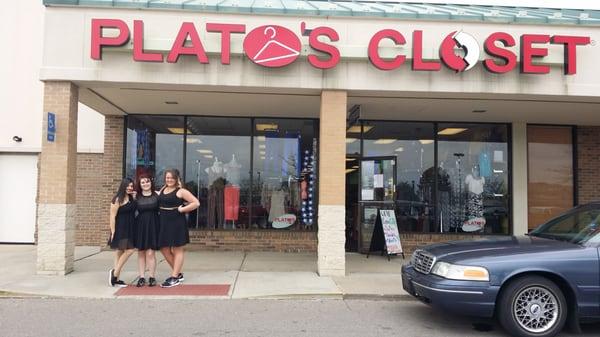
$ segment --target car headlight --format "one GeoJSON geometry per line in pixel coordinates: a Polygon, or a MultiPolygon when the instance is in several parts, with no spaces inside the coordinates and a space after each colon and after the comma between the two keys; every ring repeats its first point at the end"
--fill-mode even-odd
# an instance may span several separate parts
{"type": "Polygon", "coordinates": [[[437,262],[432,269],[431,273],[448,279],[460,280],[479,281],[489,281],[489,274],[488,270],[482,267],[457,265],[444,262],[437,262]]]}

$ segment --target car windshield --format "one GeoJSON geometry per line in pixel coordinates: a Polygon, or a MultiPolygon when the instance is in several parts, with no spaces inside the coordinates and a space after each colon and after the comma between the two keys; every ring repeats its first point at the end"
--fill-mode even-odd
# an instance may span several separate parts
{"type": "Polygon", "coordinates": [[[596,205],[579,208],[553,219],[546,223],[539,226],[528,235],[539,237],[569,242],[576,244],[587,245],[600,244],[600,207],[596,205]]]}

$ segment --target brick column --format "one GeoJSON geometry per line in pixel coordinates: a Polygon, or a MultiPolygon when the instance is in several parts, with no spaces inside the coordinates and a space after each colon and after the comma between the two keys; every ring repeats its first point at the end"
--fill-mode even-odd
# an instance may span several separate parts
{"type": "Polygon", "coordinates": [[[600,127],[596,126],[577,126],[577,171],[578,204],[584,204],[593,201],[600,201],[600,172],[598,168],[600,163],[600,127]]]}
{"type": "Polygon", "coordinates": [[[109,204],[119,185],[122,177],[123,161],[124,117],[118,116],[106,115],[104,122],[104,154],[78,154],[77,185],[77,213],[78,225],[76,239],[76,245],[86,245],[105,246],[109,233],[109,204]]]}
{"type": "Polygon", "coordinates": [[[318,244],[318,271],[320,276],[345,276],[345,181],[346,125],[347,93],[343,91],[323,91],[321,97],[319,156],[319,173],[318,244]]]}
{"type": "Polygon", "coordinates": [[[38,192],[37,231],[38,242],[37,251],[37,274],[65,275],[73,270],[76,221],[76,198],[77,132],[78,88],[70,82],[46,82],[44,86],[44,109],[42,151],[40,155],[38,192]],[[54,142],[47,142],[47,112],[53,112],[56,116],[56,134],[54,142]]]}

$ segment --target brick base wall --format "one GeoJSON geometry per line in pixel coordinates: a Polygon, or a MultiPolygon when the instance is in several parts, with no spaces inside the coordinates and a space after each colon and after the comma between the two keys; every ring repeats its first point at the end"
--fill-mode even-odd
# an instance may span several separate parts
{"type": "Polygon", "coordinates": [[[410,233],[406,234],[400,234],[402,246],[404,253],[408,256],[412,254],[416,249],[429,244],[436,243],[459,240],[472,240],[479,239],[486,236],[473,235],[457,234],[425,234],[410,233]]]}
{"type": "Polygon", "coordinates": [[[191,243],[188,247],[193,250],[226,251],[262,251],[285,252],[317,252],[317,232],[271,231],[266,230],[260,231],[224,231],[194,230],[189,232],[191,243]]]}
{"type": "Polygon", "coordinates": [[[600,200],[600,171],[598,168],[600,164],[600,127],[577,127],[577,167],[578,203],[583,204],[592,201],[596,201],[600,200]]]}

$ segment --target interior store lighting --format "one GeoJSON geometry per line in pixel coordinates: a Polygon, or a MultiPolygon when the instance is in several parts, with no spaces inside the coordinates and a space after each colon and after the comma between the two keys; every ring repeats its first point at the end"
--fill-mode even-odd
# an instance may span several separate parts
{"type": "Polygon", "coordinates": [[[266,141],[266,137],[264,136],[258,136],[257,139],[257,141],[261,142],[265,142],[266,141]]]}
{"type": "Polygon", "coordinates": [[[266,149],[266,145],[264,144],[260,144],[259,147],[259,149],[266,149]]]}
{"type": "Polygon", "coordinates": [[[202,143],[201,139],[197,138],[187,138],[187,143],[190,144],[200,144],[202,143]]]}
{"type": "Polygon", "coordinates": [[[379,139],[375,141],[374,144],[389,144],[393,143],[398,140],[396,139],[379,139]]]}
{"type": "Polygon", "coordinates": [[[404,148],[403,147],[399,147],[393,151],[398,152],[403,152],[404,150],[404,148]]]}
{"type": "Polygon", "coordinates": [[[213,158],[213,155],[204,155],[204,157],[209,159],[213,158]]]}
{"type": "Polygon", "coordinates": [[[197,150],[196,151],[203,154],[212,154],[213,152],[212,150],[208,149],[199,149],[197,150]]]}
{"type": "MultiPolygon", "coordinates": [[[[361,127],[360,125],[356,125],[347,129],[347,133],[360,133],[361,131],[361,127]]],[[[362,132],[366,133],[370,131],[373,127],[373,126],[368,125],[364,125],[363,128],[364,131],[362,132]]]]}
{"type": "Polygon", "coordinates": [[[356,171],[356,169],[347,169],[345,170],[346,174],[356,171]]]}
{"type": "MultiPolygon", "coordinates": [[[[184,132],[184,128],[172,127],[171,128],[167,128],[168,131],[174,134],[183,134],[184,132]]],[[[189,130],[187,130],[187,132],[188,134],[193,133],[189,130]]]]}
{"type": "Polygon", "coordinates": [[[446,128],[438,132],[438,135],[455,135],[463,132],[467,130],[466,128],[446,128]]]}
{"type": "Polygon", "coordinates": [[[278,129],[278,125],[273,123],[257,123],[256,126],[255,125],[257,131],[265,131],[276,130],[278,129]]]}
{"type": "Polygon", "coordinates": [[[418,141],[423,145],[431,144],[434,143],[434,140],[428,139],[422,139],[418,141]]]}
{"type": "Polygon", "coordinates": [[[357,160],[355,159],[357,158],[346,158],[347,163],[348,162],[357,160]]]}
{"type": "Polygon", "coordinates": [[[354,138],[346,138],[346,143],[349,144],[354,142],[358,139],[354,138]]]}

